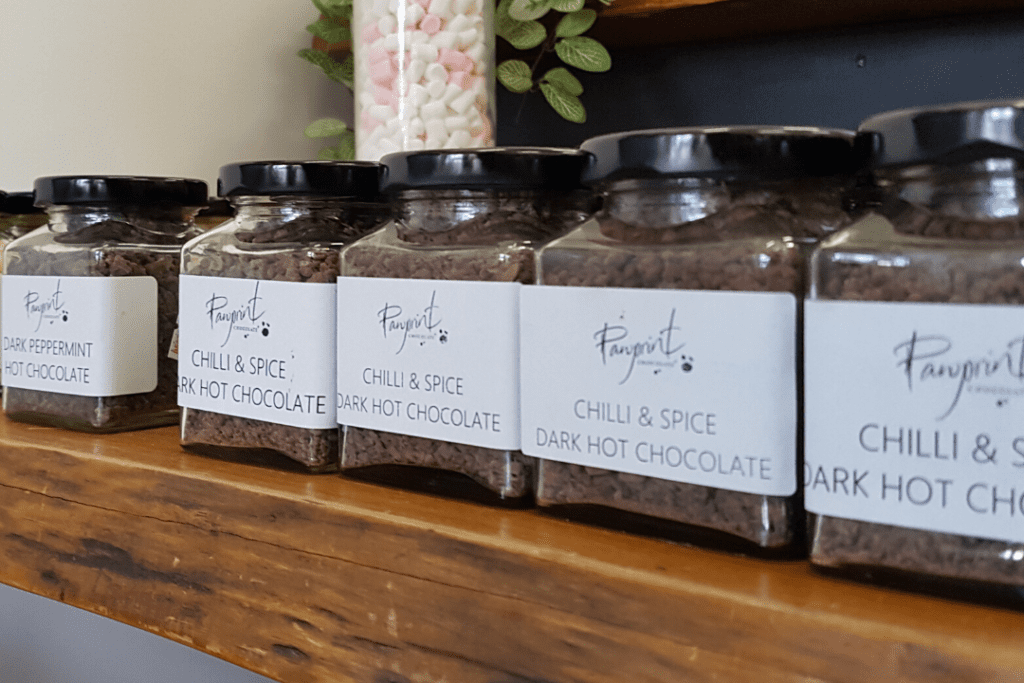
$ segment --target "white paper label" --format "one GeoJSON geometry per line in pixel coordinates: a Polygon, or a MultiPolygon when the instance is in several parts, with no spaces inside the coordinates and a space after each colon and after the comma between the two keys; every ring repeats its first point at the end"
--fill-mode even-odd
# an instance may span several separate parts
{"type": "Polygon", "coordinates": [[[808,301],[806,305],[806,438],[805,491],[807,510],[830,516],[1014,542],[1024,541],[1024,310],[1021,306],[808,301]]]}
{"type": "Polygon", "coordinates": [[[308,429],[336,428],[337,423],[334,409],[335,379],[336,286],[332,283],[305,283],[184,275],[180,276],[178,401],[181,406],[308,429]]]}
{"type": "Polygon", "coordinates": [[[523,288],[521,315],[523,452],[553,460],[750,493],[787,496],[796,491],[796,298],[790,294],[620,289],[541,286],[523,288]]]}
{"type": "Polygon", "coordinates": [[[505,283],[343,277],[338,280],[338,421],[343,424],[502,450],[519,450],[518,329],[520,284],[505,283]]]}
{"type": "Polygon", "coordinates": [[[5,275],[2,280],[2,297],[0,301],[0,323],[3,339],[2,381],[4,386],[82,396],[114,396],[152,392],[157,386],[157,283],[153,277],[72,277],[5,275]]]}

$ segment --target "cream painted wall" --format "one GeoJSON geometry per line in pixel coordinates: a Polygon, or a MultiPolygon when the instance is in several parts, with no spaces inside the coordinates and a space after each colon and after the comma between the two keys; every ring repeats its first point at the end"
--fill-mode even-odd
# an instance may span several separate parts
{"type": "Polygon", "coordinates": [[[317,17],[309,0],[106,0],[34,2],[30,0],[0,0],[0,190],[28,190],[37,176],[64,174],[128,174],[181,176],[205,179],[214,193],[217,169],[233,161],[279,158],[297,159],[314,157],[321,144],[306,139],[302,132],[307,123],[321,116],[350,116],[351,104],[347,91],[294,54],[311,43],[303,27],[317,17]]]}

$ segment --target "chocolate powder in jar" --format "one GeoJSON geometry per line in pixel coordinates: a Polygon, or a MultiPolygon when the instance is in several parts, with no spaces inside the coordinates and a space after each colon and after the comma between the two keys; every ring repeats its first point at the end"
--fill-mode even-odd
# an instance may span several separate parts
{"type": "MultiPolygon", "coordinates": [[[[535,243],[567,231],[583,220],[594,207],[590,194],[568,193],[564,203],[549,198],[535,203],[515,196],[496,199],[492,206],[452,228],[449,208],[443,206],[434,214],[417,204],[417,210],[377,234],[383,239],[356,243],[345,250],[345,276],[474,281],[535,283],[535,243]],[[433,224],[441,224],[447,229],[431,230],[433,224]],[[389,243],[401,248],[386,248],[389,243]],[[582,207],[575,212],[569,206],[582,207]]],[[[393,466],[428,468],[434,472],[420,472],[402,477],[403,485],[444,492],[460,484],[443,480],[444,471],[464,475],[488,490],[475,496],[487,502],[495,502],[493,494],[507,504],[529,503],[535,479],[535,459],[516,451],[506,451],[344,425],[343,469],[348,475],[392,482],[398,474],[393,466]]]]}
{"type": "MultiPolygon", "coordinates": [[[[800,299],[804,294],[806,247],[831,230],[842,228],[850,221],[833,194],[823,192],[750,191],[740,191],[720,202],[715,213],[695,221],[661,228],[663,216],[651,215],[651,207],[638,206],[634,214],[617,212],[619,218],[599,217],[601,234],[615,240],[614,251],[552,249],[541,253],[542,284],[563,286],[766,292],[791,292],[800,299]]],[[[802,496],[781,497],[746,493],[542,459],[537,502],[546,507],[558,506],[558,512],[642,531],[646,526],[659,536],[672,531],[659,519],[686,525],[686,537],[697,541],[704,535],[718,545],[771,554],[774,547],[789,555],[803,532],[802,496]],[[611,508],[655,519],[623,517],[585,506],[611,508]]]]}
{"type": "MultiPolygon", "coordinates": [[[[929,256],[916,253],[903,268],[864,262],[853,264],[829,262],[826,279],[819,284],[819,298],[829,300],[1024,305],[1024,270],[1021,266],[1024,225],[1018,220],[970,220],[940,215],[907,203],[895,203],[884,210],[900,228],[902,246],[909,249],[928,249],[929,240],[910,246],[904,235],[953,238],[965,241],[957,244],[955,250],[929,256]],[[977,252],[1004,251],[998,263],[979,257],[977,252]],[[1006,242],[1005,248],[993,243],[1006,242]]],[[[835,568],[858,568],[873,574],[885,574],[885,568],[914,574],[919,588],[927,591],[929,577],[953,577],[994,584],[1014,583],[1024,588],[1024,564],[1008,556],[1022,548],[1022,544],[812,514],[811,556],[816,565],[835,568]]],[[[957,590],[964,592],[967,587],[961,583],[957,590]]]]}
{"type": "MultiPolygon", "coordinates": [[[[251,230],[234,232],[238,248],[202,255],[186,254],[184,268],[187,274],[194,275],[291,282],[334,283],[340,273],[339,256],[342,245],[369,232],[381,220],[380,210],[349,210],[338,207],[338,217],[301,216],[287,222],[258,224],[251,230]]],[[[275,462],[277,453],[286,456],[315,472],[336,471],[339,446],[338,429],[308,429],[191,408],[184,409],[182,425],[182,443],[187,449],[237,460],[233,454],[219,449],[264,449],[267,462],[275,462]]],[[[254,454],[246,453],[244,460],[252,463],[254,454]]]]}
{"type": "MultiPolygon", "coordinates": [[[[61,245],[81,245],[72,251],[54,253],[33,249],[26,243],[10,256],[5,272],[12,275],[125,277],[130,276],[151,276],[156,280],[158,289],[158,312],[157,345],[158,382],[155,390],[148,393],[106,397],[81,396],[5,387],[4,411],[10,418],[18,421],[51,424],[57,422],[69,428],[98,432],[174,423],[178,420],[177,395],[177,360],[169,356],[177,324],[180,245],[188,236],[199,233],[194,228],[181,224],[182,234],[166,234],[167,222],[181,223],[181,211],[178,209],[165,216],[146,210],[126,216],[126,221],[108,220],[93,221],[86,217],[71,217],[69,232],[54,234],[51,239],[61,245]]],[[[50,238],[48,234],[25,238],[40,241],[50,238]]]]}

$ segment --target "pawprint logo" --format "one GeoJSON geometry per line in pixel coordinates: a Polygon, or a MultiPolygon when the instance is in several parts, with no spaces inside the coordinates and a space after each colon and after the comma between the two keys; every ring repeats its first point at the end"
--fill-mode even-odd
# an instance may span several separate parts
{"type": "Polygon", "coordinates": [[[444,330],[440,330],[439,333],[439,342],[443,344],[447,342],[448,338],[448,333],[444,330]]]}
{"type": "Polygon", "coordinates": [[[270,333],[270,327],[268,323],[264,322],[260,324],[259,333],[264,337],[268,337],[270,333]]]}
{"type": "Polygon", "coordinates": [[[683,372],[688,373],[692,371],[694,367],[694,358],[687,356],[682,356],[681,359],[681,363],[680,367],[683,372]]]}
{"type": "Polygon", "coordinates": [[[69,318],[68,312],[64,311],[62,314],[61,318],[63,322],[67,322],[69,318]]]}

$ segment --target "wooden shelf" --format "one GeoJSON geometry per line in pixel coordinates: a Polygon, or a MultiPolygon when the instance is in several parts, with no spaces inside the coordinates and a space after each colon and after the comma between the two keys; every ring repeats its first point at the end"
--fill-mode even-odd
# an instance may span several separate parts
{"type": "Polygon", "coordinates": [[[945,17],[1022,9],[1019,0],[615,0],[611,6],[601,9],[601,16],[589,34],[611,47],[637,47],[675,43],[778,36],[786,33],[847,28],[860,25],[945,17]]]}
{"type": "Polygon", "coordinates": [[[180,451],[173,428],[106,436],[76,434],[0,421],[0,581],[152,631],[282,681],[358,681],[370,683],[453,683],[703,681],[1016,681],[1024,667],[1024,615],[838,582],[814,574],[806,563],[757,561],[571,524],[530,511],[504,511],[371,486],[331,475],[309,476],[203,459],[180,451]]]}

